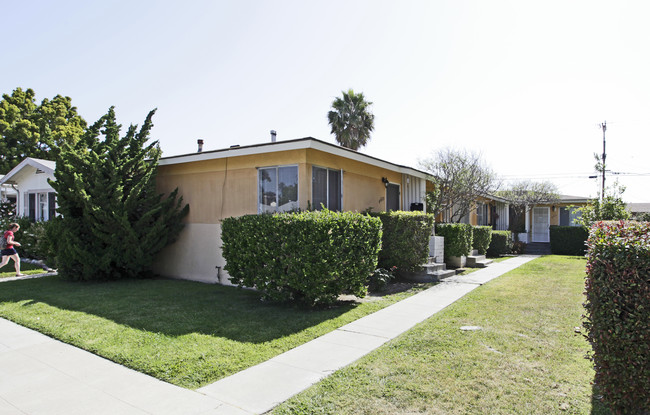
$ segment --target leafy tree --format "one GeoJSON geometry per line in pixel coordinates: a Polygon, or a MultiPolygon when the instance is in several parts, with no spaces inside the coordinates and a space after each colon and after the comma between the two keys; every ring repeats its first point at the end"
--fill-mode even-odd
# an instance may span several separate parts
{"type": "Polygon", "coordinates": [[[604,196],[593,200],[587,205],[577,209],[581,214],[577,221],[584,226],[591,227],[592,224],[599,221],[616,220],[626,220],[630,219],[631,215],[621,197],[625,191],[625,187],[616,182],[610,187],[606,188],[604,196]]]}
{"type": "Polygon", "coordinates": [[[435,184],[436,191],[427,193],[427,210],[433,213],[436,217],[443,212],[447,214],[449,222],[461,222],[463,218],[468,215],[479,197],[488,195],[498,188],[498,182],[495,174],[481,159],[480,155],[464,150],[447,149],[437,151],[432,157],[419,161],[419,166],[432,175],[431,179],[435,184]]]}
{"type": "Polygon", "coordinates": [[[352,88],[346,92],[342,90],[343,98],[336,98],[332,104],[332,109],[328,114],[328,120],[331,127],[331,133],[335,135],[335,139],[339,145],[355,150],[366,145],[374,128],[374,115],[369,111],[369,107],[372,103],[365,100],[363,93],[356,94],[352,88]]]}
{"type": "Polygon", "coordinates": [[[16,88],[11,95],[3,94],[0,103],[0,172],[6,173],[18,164],[26,157],[51,159],[50,150],[66,141],[74,143],[83,133],[86,126],[86,121],[77,114],[77,109],[71,105],[71,98],[58,95],[51,100],[45,99],[37,106],[34,91],[30,89],[24,90],[16,88]]]}
{"type": "Polygon", "coordinates": [[[87,125],[86,121],[78,115],[76,107],[72,106],[70,97],[64,97],[60,95],[56,95],[51,101],[45,98],[37,108],[36,113],[35,121],[38,127],[41,140],[41,146],[46,151],[54,147],[60,146],[65,142],[75,143],[83,133],[87,125]]]}
{"type": "MultiPolygon", "coordinates": [[[[525,218],[525,215],[533,209],[536,205],[554,203],[559,200],[557,187],[552,183],[547,181],[543,182],[535,182],[526,180],[516,182],[510,185],[509,189],[498,192],[498,195],[508,201],[512,210],[517,218],[525,218]]],[[[514,221],[510,223],[510,230],[514,233],[516,239],[521,229],[518,229],[519,223],[514,221]]]]}
{"type": "Polygon", "coordinates": [[[177,198],[177,189],[166,197],[156,191],[155,182],[158,161],[161,153],[157,141],[146,145],[153,124],[151,120],[155,110],[150,112],[139,132],[133,124],[128,129],[124,137],[119,137],[121,126],[116,123],[114,110],[111,106],[108,112],[89,128],[76,144],[65,142],[56,152],[55,180],[50,183],[57,192],[58,212],[62,214],[57,255],[61,274],[67,278],[79,280],[104,279],[114,279],[143,276],[150,267],[156,253],[175,239],[182,228],[181,220],[188,212],[189,206],[182,206],[182,198],[177,198]]]}

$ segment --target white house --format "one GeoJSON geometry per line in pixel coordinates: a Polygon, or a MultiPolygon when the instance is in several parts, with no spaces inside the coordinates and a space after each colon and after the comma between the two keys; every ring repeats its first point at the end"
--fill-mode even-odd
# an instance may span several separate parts
{"type": "Polygon", "coordinates": [[[55,161],[46,160],[28,157],[0,179],[0,187],[4,187],[9,186],[16,191],[16,210],[17,216],[25,216],[34,221],[42,221],[47,220],[55,216],[56,203],[55,192],[48,182],[48,178],[54,180],[55,161]]]}
{"type": "MultiPolygon", "coordinates": [[[[7,184],[3,184],[1,185],[0,186],[0,202],[10,202],[15,204],[16,202],[16,195],[17,193],[12,186],[13,185],[7,184]]],[[[4,176],[5,175],[0,175],[0,181],[4,176]]]]}

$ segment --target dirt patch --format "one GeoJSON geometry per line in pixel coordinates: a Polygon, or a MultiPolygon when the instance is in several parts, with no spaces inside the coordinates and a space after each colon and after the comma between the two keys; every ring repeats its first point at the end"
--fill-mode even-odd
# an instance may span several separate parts
{"type": "Polygon", "coordinates": [[[384,290],[380,292],[369,292],[367,296],[363,298],[360,298],[353,295],[343,295],[339,296],[339,301],[348,302],[358,302],[360,303],[376,301],[380,299],[385,296],[402,292],[415,288],[427,285],[420,283],[415,283],[399,281],[400,282],[396,282],[388,284],[384,290]]]}

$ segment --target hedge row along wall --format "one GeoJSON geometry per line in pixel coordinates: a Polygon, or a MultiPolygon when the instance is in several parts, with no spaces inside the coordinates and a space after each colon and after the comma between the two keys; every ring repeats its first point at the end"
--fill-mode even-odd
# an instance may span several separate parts
{"type": "Polygon", "coordinates": [[[490,257],[498,257],[502,255],[509,254],[512,248],[512,235],[510,231],[492,231],[491,241],[486,254],[490,257]]]}
{"type": "Polygon", "coordinates": [[[242,286],[254,287],[261,291],[266,299],[281,301],[294,301],[310,305],[334,303],[340,294],[348,292],[360,296],[366,295],[366,279],[376,268],[382,233],[380,219],[350,212],[338,213],[325,210],[318,212],[310,212],[269,215],[252,215],[223,219],[222,224],[222,251],[227,263],[226,268],[233,283],[242,286]]]}
{"type": "Polygon", "coordinates": [[[486,255],[488,249],[492,238],[492,228],[489,226],[474,226],[472,229],[473,233],[472,238],[472,243],[473,249],[477,250],[480,255],[486,255]]]}
{"type": "Polygon", "coordinates": [[[473,232],[472,231],[472,225],[457,223],[441,223],[436,225],[436,235],[445,237],[444,242],[445,258],[466,256],[471,253],[473,232]]]}
{"type": "Polygon", "coordinates": [[[597,222],[591,229],[588,241],[585,315],[584,326],[593,350],[591,356],[596,370],[595,383],[604,400],[615,413],[645,414],[650,413],[650,223],[620,222],[597,222]]]}
{"type": "Polygon", "coordinates": [[[580,226],[554,226],[550,226],[550,245],[552,254],[561,255],[584,255],[586,251],[586,242],[589,235],[589,231],[587,228],[580,226]]]}
{"type": "Polygon", "coordinates": [[[379,256],[379,267],[389,269],[396,265],[398,273],[402,271],[413,272],[420,270],[427,261],[429,254],[429,240],[432,234],[435,219],[433,215],[416,212],[390,212],[372,213],[371,216],[377,217],[381,220],[383,228],[382,247],[379,256]]]}

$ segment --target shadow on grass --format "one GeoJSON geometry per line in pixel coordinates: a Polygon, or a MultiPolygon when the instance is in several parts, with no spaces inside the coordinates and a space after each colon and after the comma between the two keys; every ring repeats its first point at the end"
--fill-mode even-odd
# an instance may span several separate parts
{"type": "Polygon", "coordinates": [[[7,282],[0,285],[0,311],[3,302],[20,303],[22,307],[37,307],[40,302],[59,309],[85,313],[101,317],[122,325],[172,336],[196,333],[227,338],[239,342],[262,343],[296,333],[325,321],[338,317],[354,308],[357,304],[347,303],[335,307],[311,310],[280,304],[265,304],[260,301],[258,293],[248,290],[188,281],[158,279],[103,282],[68,282],[55,276],[36,279],[7,282]]]}
{"type": "Polygon", "coordinates": [[[591,399],[592,406],[591,415],[611,415],[611,412],[603,402],[602,397],[598,390],[596,386],[592,386],[592,401],[591,399]]]}

